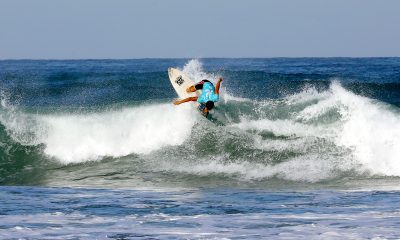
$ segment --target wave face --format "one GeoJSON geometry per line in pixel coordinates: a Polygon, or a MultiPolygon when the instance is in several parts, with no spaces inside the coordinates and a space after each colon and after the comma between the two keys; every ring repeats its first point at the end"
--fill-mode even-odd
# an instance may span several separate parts
{"type": "Polygon", "coordinates": [[[400,76],[398,70],[400,59],[395,58],[379,59],[239,59],[165,60],[43,61],[2,61],[0,73],[1,88],[0,129],[0,184],[107,186],[201,186],[207,185],[254,186],[261,187],[327,185],[339,187],[351,183],[365,187],[375,184],[393,184],[400,175],[400,76]],[[177,106],[171,104],[175,94],[168,82],[167,66],[179,67],[194,80],[209,79],[213,82],[218,74],[224,77],[221,99],[208,122],[188,104],[177,106]]]}

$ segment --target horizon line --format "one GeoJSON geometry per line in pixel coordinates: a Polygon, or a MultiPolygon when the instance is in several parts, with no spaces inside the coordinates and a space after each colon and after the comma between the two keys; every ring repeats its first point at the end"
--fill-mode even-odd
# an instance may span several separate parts
{"type": "Polygon", "coordinates": [[[135,60],[158,59],[280,59],[288,59],[321,58],[325,59],[332,58],[400,58],[400,56],[362,56],[364,57],[356,56],[331,56],[327,57],[317,56],[307,56],[303,57],[295,56],[297,57],[279,56],[274,57],[148,57],[126,58],[0,58],[0,61],[62,61],[85,60],[135,60]]]}

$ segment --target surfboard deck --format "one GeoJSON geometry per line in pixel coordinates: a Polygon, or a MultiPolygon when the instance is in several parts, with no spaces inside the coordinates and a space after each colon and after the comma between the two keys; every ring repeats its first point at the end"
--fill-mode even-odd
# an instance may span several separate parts
{"type": "Polygon", "coordinates": [[[195,97],[199,95],[198,91],[189,93],[185,91],[187,88],[195,84],[194,82],[181,71],[177,69],[170,67],[168,70],[169,78],[171,83],[178,95],[180,99],[184,99],[190,97],[195,97]]]}
{"type": "MultiPolygon", "coordinates": [[[[193,81],[188,77],[181,71],[177,69],[170,67],[168,70],[169,78],[171,83],[178,95],[180,99],[184,99],[190,97],[195,97],[200,95],[202,91],[191,92],[189,93],[185,90],[196,83],[193,81]]],[[[199,102],[193,102],[194,106],[198,107],[199,106],[199,102]]]]}
{"type": "MultiPolygon", "coordinates": [[[[193,81],[188,77],[181,71],[177,69],[170,67],[168,70],[169,78],[171,83],[178,95],[180,99],[184,99],[190,97],[195,97],[200,95],[201,94],[201,90],[197,90],[196,92],[188,92],[185,90],[196,83],[193,81]]],[[[201,114],[206,117],[203,112],[201,108],[201,105],[196,101],[197,102],[192,102],[192,105],[198,109],[200,113],[201,114]]]]}

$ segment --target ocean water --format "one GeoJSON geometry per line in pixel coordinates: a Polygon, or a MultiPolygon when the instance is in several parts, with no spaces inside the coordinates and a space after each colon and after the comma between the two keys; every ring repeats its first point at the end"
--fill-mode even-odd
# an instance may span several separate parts
{"type": "Polygon", "coordinates": [[[0,238],[5,239],[302,239],[381,239],[400,238],[400,67],[400,58],[274,58],[270,59],[147,59],[125,60],[0,60],[0,238]],[[223,77],[221,98],[208,121],[188,104],[172,105],[176,95],[168,80],[167,67],[178,67],[194,80],[210,79],[213,83],[219,74],[223,77]]]}

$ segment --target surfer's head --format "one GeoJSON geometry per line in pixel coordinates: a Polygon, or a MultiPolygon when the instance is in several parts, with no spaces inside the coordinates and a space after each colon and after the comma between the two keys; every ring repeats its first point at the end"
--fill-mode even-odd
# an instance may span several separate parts
{"type": "Polygon", "coordinates": [[[214,102],[212,101],[207,101],[205,104],[206,107],[208,111],[209,111],[214,108],[214,102]]]}

